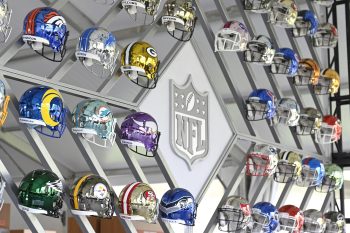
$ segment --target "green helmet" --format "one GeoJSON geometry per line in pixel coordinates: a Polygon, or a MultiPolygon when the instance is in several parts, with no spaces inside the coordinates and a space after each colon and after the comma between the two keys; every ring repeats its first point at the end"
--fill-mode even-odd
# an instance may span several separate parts
{"type": "Polygon", "coordinates": [[[316,186],[316,191],[321,192],[329,192],[333,191],[338,190],[342,187],[344,180],[343,172],[342,168],[335,164],[328,164],[326,165],[325,166],[325,175],[323,178],[322,183],[318,186],[316,186]]]}
{"type": "Polygon", "coordinates": [[[85,176],[84,176],[75,181],[70,192],[70,200],[72,208],[72,213],[76,215],[80,215],[97,216],[103,218],[111,218],[114,212],[115,200],[117,197],[114,193],[113,189],[109,185],[106,180],[99,176],[90,174],[85,176]]]}
{"type": "Polygon", "coordinates": [[[61,181],[56,174],[50,171],[46,170],[34,170],[25,176],[20,183],[18,196],[19,208],[24,211],[42,214],[58,218],[60,215],[60,211],[62,207],[63,201],[63,186],[61,181]]]}

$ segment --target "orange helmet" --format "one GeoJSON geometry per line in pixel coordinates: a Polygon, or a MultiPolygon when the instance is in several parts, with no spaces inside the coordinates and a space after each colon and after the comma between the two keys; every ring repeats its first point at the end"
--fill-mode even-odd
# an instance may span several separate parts
{"type": "Polygon", "coordinates": [[[317,85],[319,79],[320,73],[320,68],[318,64],[315,60],[307,58],[308,59],[302,59],[299,63],[299,65],[297,75],[296,74],[293,78],[293,82],[295,86],[306,86],[310,84],[313,85],[317,85]]]}
{"type": "Polygon", "coordinates": [[[327,68],[322,71],[319,79],[317,84],[315,85],[313,85],[314,91],[314,93],[317,95],[330,94],[335,94],[338,92],[340,85],[340,77],[337,71],[327,68]]]}

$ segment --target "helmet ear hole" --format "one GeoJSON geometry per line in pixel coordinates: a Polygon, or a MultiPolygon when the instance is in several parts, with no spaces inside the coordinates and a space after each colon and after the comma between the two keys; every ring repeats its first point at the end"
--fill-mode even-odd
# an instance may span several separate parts
{"type": "Polygon", "coordinates": [[[31,44],[32,49],[37,51],[42,49],[43,48],[43,44],[40,42],[35,42],[31,44]]]}

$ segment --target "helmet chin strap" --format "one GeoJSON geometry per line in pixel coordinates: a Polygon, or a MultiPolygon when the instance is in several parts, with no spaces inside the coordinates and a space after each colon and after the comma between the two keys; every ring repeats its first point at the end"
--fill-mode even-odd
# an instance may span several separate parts
{"type": "Polygon", "coordinates": [[[176,26],[175,28],[175,22],[171,21],[169,21],[167,25],[167,29],[170,33],[171,32],[175,31],[176,26]]]}
{"type": "Polygon", "coordinates": [[[137,13],[137,7],[132,5],[130,5],[127,10],[129,14],[134,15],[137,13]]]}
{"type": "Polygon", "coordinates": [[[37,51],[42,50],[43,46],[44,45],[40,42],[35,42],[31,44],[31,47],[34,48],[32,49],[37,51]]]}

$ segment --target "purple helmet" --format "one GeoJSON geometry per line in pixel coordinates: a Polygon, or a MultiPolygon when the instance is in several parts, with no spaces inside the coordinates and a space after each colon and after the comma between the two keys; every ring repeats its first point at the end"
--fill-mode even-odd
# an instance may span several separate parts
{"type": "Polygon", "coordinates": [[[150,156],[154,156],[153,152],[157,150],[160,134],[157,123],[153,117],[146,113],[142,112],[136,112],[126,117],[121,126],[122,135],[121,136],[121,143],[127,145],[129,149],[138,154],[150,157],[150,156]],[[149,152],[152,152],[150,155],[149,152]]]}

